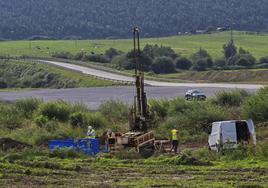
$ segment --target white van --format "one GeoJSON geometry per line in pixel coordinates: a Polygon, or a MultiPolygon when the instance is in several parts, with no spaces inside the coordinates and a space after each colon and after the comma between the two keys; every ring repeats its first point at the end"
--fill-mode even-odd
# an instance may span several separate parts
{"type": "Polygon", "coordinates": [[[251,141],[255,146],[256,144],[256,135],[253,121],[251,120],[243,120],[237,121],[234,120],[230,121],[214,122],[212,125],[212,129],[208,142],[210,151],[211,150],[219,152],[221,149],[236,148],[239,143],[245,142],[249,143],[251,141]]]}

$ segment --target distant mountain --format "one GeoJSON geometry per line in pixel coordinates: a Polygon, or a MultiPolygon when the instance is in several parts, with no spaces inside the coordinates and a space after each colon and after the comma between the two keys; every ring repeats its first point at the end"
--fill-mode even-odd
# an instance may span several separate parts
{"type": "Polygon", "coordinates": [[[268,0],[0,0],[0,38],[5,39],[47,38],[122,38],[130,36],[130,30],[133,25],[137,25],[141,27],[143,36],[161,36],[174,35],[181,32],[206,29],[210,26],[217,27],[225,27],[231,25],[236,29],[242,30],[261,31],[268,31],[268,0]]]}

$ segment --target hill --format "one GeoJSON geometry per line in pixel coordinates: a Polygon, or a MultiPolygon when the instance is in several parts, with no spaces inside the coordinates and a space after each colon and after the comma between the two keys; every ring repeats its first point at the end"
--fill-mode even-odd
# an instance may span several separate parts
{"type": "Polygon", "coordinates": [[[264,31],[268,31],[268,13],[267,15],[268,4],[266,0],[242,0],[244,1],[230,0],[221,1],[219,0],[186,0],[148,0],[144,1],[136,0],[112,0],[108,1],[104,0],[75,0],[67,0],[63,1],[59,0],[10,0],[8,1],[0,1],[0,38],[5,39],[48,38],[104,38],[113,37],[120,38],[129,37],[130,29],[133,25],[139,25],[142,29],[145,36],[149,37],[173,35],[183,32],[209,28],[209,26],[220,27],[224,27],[232,25],[235,29],[241,30],[264,31]]]}

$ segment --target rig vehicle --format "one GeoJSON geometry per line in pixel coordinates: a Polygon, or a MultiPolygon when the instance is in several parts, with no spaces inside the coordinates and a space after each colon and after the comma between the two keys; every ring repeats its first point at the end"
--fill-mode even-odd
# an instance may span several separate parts
{"type": "Polygon", "coordinates": [[[118,145],[122,145],[126,147],[135,147],[140,154],[144,156],[151,156],[154,152],[154,147],[155,137],[153,131],[148,131],[149,125],[149,107],[147,103],[147,98],[146,93],[144,87],[144,75],[142,63],[140,60],[141,51],[140,48],[140,35],[138,27],[133,27],[133,41],[134,47],[133,51],[134,55],[135,71],[135,76],[136,96],[134,96],[134,102],[133,106],[129,109],[129,127],[130,131],[126,133],[122,134],[116,138],[118,145]]]}

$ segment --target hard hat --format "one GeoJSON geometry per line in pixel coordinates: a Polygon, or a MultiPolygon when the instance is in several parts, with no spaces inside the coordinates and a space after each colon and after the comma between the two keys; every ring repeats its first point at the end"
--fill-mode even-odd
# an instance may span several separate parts
{"type": "Polygon", "coordinates": [[[88,126],[88,129],[92,129],[92,126],[88,126]]]}

